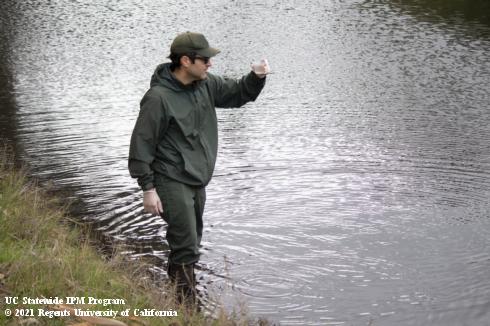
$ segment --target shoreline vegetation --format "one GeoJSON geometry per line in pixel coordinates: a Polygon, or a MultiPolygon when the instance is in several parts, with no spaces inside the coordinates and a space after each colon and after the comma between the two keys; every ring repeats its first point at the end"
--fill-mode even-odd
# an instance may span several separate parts
{"type": "Polygon", "coordinates": [[[245,307],[239,307],[238,311],[228,312],[221,306],[210,312],[204,313],[178,305],[174,299],[173,288],[167,283],[156,283],[147,272],[147,265],[142,261],[132,261],[117,253],[109,258],[100,254],[91,240],[87,228],[67,215],[67,205],[62,205],[60,200],[43,189],[27,176],[25,170],[13,167],[13,160],[3,153],[0,159],[0,325],[113,325],[117,326],[132,325],[270,325],[268,321],[248,317],[245,307]]]}

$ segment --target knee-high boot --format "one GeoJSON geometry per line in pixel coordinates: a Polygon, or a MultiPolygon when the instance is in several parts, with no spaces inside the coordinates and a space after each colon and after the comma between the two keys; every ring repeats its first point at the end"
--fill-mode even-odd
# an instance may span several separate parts
{"type": "Polygon", "coordinates": [[[169,263],[167,272],[169,277],[171,281],[174,285],[176,290],[176,299],[179,304],[184,304],[190,306],[194,306],[196,303],[196,282],[195,277],[194,264],[190,264],[186,265],[182,264],[177,264],[169,263]]]}

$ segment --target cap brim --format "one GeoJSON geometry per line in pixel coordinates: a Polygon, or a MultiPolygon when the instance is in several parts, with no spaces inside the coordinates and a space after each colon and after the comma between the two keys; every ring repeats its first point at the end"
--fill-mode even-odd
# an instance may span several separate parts
{"type": "Polygon", "coordinates": [[[221,52],[220,50],[215,48],[210,47],[205,49],[201,49],[195,52],[198,54],[204,57],[212,57],[216,55],[221,52]]]}

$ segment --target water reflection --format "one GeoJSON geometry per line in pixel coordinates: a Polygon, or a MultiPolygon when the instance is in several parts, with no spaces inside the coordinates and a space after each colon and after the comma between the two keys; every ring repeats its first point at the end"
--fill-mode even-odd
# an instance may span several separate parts
{"type": "Polygon", "coordinates": [[[405,9],[423,19],[429,15],[437,15],[444,19],[456,24],[461,24],[461,21],[468,23],[473,23],[478,22],[490,26],[490,3],[485,0],[474,0],[470,1],[452,0],[393,0],[392,3],[405,9]]]}
{"type": "Polygon", "coordinates": [[[234,77],[241,75],[251,61],[266,55],[275,70],[259,100],[240,110],[218,110],[220,138],[219,158],[215,176],[209,188],[202,261],[199,274],[201,291],[221,293],[223,302],[246,299],[254,315],[262,315],[285,324],[367,324],[372,318],[376,325],[423,325],[482,324],[488,317],[489,222],[490,130],[488,79],[490,67],[487,57],[490,46],[483,23],[475,33],[469,20],[441,24],[434,18],[422,22],[417,14],[399,10],[405,1],[354,1],[211,1],[197,11],[189,4],[142,1],[111,1],[101,4],[83,1],[43,3],[3,1],[1,17],[9,36],[1,48],[1,65],[10,67],[1,79],[7,93],[9,113],[1,116],[16,122],[16,143],[26,147],[23,156],[41,178],[54,179],[58,188],[69,189],[68,196],[81,199],[83,217],[110,238],[125,242],[127,253],[152,259],[155,273],[163,277],[167,252],[164,221],[143,214],[140,190],[127,173],[126,162],[130,133],[136,118],[139,100],[147,87],[152,70],[165,56],[172,37],[181,30],[200,30],[224,51],[214,61],[213,72],[234,77]]]}
{"type": "Polygon", "coordinates": [[[1,110],[0,117],[0,133],[1,137],[0,144],[0,151],[7,150],[7,152],[13,152],[20,151],[16,138],[17,121],[16,120],[16,106],[13,87],[14,79],[12,72],[13,66],[10,59],[11,47],[10,39],[11,35],[8,31],[12,30],[10,18],[2,16],[0,22],[0,45],[0,106],[1,110]]]}

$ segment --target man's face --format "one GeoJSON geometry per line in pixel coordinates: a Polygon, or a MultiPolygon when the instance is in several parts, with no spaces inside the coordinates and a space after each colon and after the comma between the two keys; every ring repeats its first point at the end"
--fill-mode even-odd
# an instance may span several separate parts
{"type": "Polygon", "coordinates": [[[208,70],[212,65],[210,58],[203,57],[199,56],[195,56],[195,59],[193,64],[191,60],[191,64],[188,67],[187,71],[190,77],[195,80],[203,80],[207,78],[207,72],[208,70]]]}

